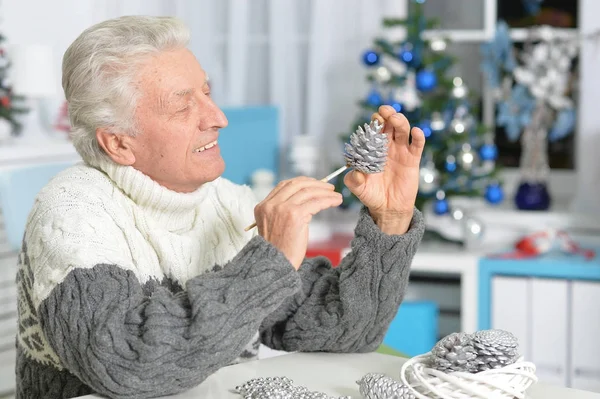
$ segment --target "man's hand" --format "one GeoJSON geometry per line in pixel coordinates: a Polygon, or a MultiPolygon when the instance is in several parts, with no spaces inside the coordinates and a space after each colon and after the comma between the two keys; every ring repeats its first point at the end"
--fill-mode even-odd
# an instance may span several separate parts
{"type": "Polygon", "coordinates": [[[339,206],[342,202],[342,195],[334,191],[334,185],[311,178],[305,177],[299,177],[280,182],[266,198],[256,206],[254,213],[259,233],[262,237],[280,250],[297,270],[300,266],[306,254],[308,243],[309,224],[313,216],[324,209],[339,206]]]}
{"type": "Polygon", "coordinates": [[[384,124],[383,134],[387,134],[389,139],[387,162],[383,172],[374,174],[364,174],[354,169],[346,175],[344,181],[346,185],[369,210],[371,215],[382,231],[388,234],[404,234],[409,228],[413,213],[419,182],[419,168],[421,157],[425,143],[424,133],[418,127],[411,130],[408,120],[391,106],[382,106],[372,119],[377,119],[384,124]],[[412,141],[409,145],[409,136],[412,136],[412,141]]]}

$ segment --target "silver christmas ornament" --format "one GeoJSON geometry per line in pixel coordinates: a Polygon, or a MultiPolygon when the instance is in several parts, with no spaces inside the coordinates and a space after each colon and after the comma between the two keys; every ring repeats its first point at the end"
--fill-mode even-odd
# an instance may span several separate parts
{"type": "Polygon", "coordinates": [[[420,168],[419,187],[419,191],[426,194],[431,193],[438,189],[439,186],[440,174],[433,163],[428,163],[420,168]]]}
{"type": "Polygon", "coordinates": [[[351,399],[348,397],[332,397],[324,393],[309,391],[306,387],[294,386],[293,381],[286,377],[260,377],[248,381],[239,386],[235,387],[235,391],[245,399],[351,399]]]}
{"type": "Polygon", "coordinates": [[[470,335],[466,333],[453,333],[439,340],[434,346],[431,351],[430,359],[431,367],[444,372],[453,372],[457,371],[474,372],[478,370],[477,354],[475,349],[472,345],[472,339],[470,335]]]}
{"type": "Polygon", "coordinates": [[[475,151],[474,151],[469,143],[464,143],[458,156],[458,162],[462,169],[467,170],[467,171],[471,170],[476,160],[477,155],[475,151]]]}
{"type": "Polygon", "coordinates": [[[391,71],[385,66],[379,66],[375,71],[374,76],[377,81],[378,82],[383,84],[389,82],[392,76],[391,71]]]}
{"type": "Polygon", "coordinates": [[[359,391],[364,399],[416,399],[409,388],[397,381],[383,374],[369,373],[356,383],[359,385],[359,391]]]}
{"type": "Polygon", "coordinates": [[[465,213],[462,208],[458,207],[453,207],[452,211],[451,209],[451,214],[452,218],[456,221],[462,221],[465,216],[465,213]]]}
{"type": "Polygon", "coordinates": [[[345,143],[345,148],[344,157],[347,164],[364,173],[377,173],[383,171],[387,159],[388,139],[387,134],[381,134],[382,126],[377,119],[368,124],[364,124],[364,129],[359,126],[357,130],[350,136],[350,143],[345,143]]]}
{"type": "Polygon", "coordinates": [[[453,80],[453,87],[451,93],[452,97],[457,99],[461,99],[465,98],[468,94],[468,89],[461,78],[456,76],[453,80]]]}
{"type": "Polygon", "coordinates": [[[405,75],[407,71],[407,65],[403,62],[399,61],[397,57],[391,57],[385,54],[382,60],[382,64],[394,75],[401,76],[405,75]]]}
{"type": "Polygon", "coordinates": [[[442,38],[435,38],[430,41],[430,48],[432,51],[437,53],[446,51],[447,45],[447,41],[442,38]]]}
{"type": "Polygon", "coordinates": [[[450,126],[451,130],[451,131],[457,134],[463,134],[466,130],[466,122],[462,119],[456,118],[452,119],[450,126]]]}
{"type": "Polygon", "coordinates": [[[507,331],[497,329],[478,331],[471,335],[472,344],[477,354],[478,371],[500,368],[516,362],[519,356],[518,349],[518,340],[513,334],[507,331]]]}
{"type": "Polygon", "coordinates": [[[477,246],[481,241],[484,235],[484,226],[482,222],[476,218],[472,217],[468,217],[464,219],[463,226],[463,232],[464,244],[467,248],[471,248],[477,246]]]}
{"type": "Polygon", "coordinates": [[[446,124],[440,112],[433,112],[431,117],[430,124],[432,131],[437,132],[444,130],[446,126],[446,124]]]}

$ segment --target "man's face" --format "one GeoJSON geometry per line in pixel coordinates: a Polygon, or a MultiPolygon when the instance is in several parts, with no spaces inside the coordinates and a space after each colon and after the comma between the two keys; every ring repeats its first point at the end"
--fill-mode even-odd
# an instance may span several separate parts
{"type": "Polygon", "coordinates": [[[220,128],[226,127],[228,122],[224,114],[211,99],[210,90],[205,73],[192,53],[187,48],[162,53],[149,59],[140,69],[139,79],[135,83],[140,94],[135,114],[139,134],[132,141],[132,151],[135,157],[134,167],[166,188],[179,192],[192,192],[205,183],[214,180],[222,174],[225,166],[217,141],[220,128]]]}

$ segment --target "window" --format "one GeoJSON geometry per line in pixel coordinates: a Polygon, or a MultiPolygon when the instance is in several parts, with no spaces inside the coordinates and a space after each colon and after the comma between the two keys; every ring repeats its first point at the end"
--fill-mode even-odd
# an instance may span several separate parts
{"type": "MultiPolygon", "coordinates": [[[[518,142],[509,142],[502,128],[496,128],[495,123],[496,105],[481,73],[480,45],[494,37],[497,20],[504,20],[511,28],[511,37],[517,46],[522,45],[526,37],[526,27],[537,25],[548,25],[564,29],[564,35],[577,34],[580,5],[578,1],[550,0],[455,0],[451,1],[441,0],[426,0],[424,9],[427,17],[439,19],[440,30],[427,32],[429,36],[442,34],[448,37],[451,43],[448,47],[449,51],[460,60],[453,73],[460,75],[472,90],[482,95],[482,117],[485,124],[495,129],[496,141],[499,151],[499,164],[506,168],[505,181],[511,186],[510,180],[518,179],[518,169],[522,145],[518,142]]],[[[551,179],[556,179],[561,181],[551,185],[561,190],[561,193],[575,190],[575,179],[572,179],[575,167],[575,146],[576,134],[571,134],[563,139],[549,144],[549,161],[553,172],[551,179]],[[565,180],[572,181],[568,189],[564,184],[565,180]]],[[[573,68],[577,69],[579,63],[575,62],[573,68]]]]}

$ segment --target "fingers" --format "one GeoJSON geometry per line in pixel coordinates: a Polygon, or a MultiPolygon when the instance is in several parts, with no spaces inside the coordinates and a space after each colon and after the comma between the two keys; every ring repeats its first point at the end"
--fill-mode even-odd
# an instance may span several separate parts
{"type": "Polygon", "coordinates": [[[420,156],[424,148],[426,141],[425,136],[422,130],[417,127],[413,127],[411,132],[412,142],[410,146],[410,150],[414,155],[418,155],[420,156]]]}
{"type": "Polygon", "coordinates": [[[291,179],[285,180],[280,181],[272,191],[264,198],[262,202],[266,202],[271,200],[277,196],[281,197],[283,192],[284,200],[289,198],[290,194],[291,184],[295,187],[298,185],[302,186],[307,183],[316,180],[313,178],[303,176],[299,176],[291,179]]]}
{"type": "Polygon", "coordinates": [[[268,202],[281,203],[290,200],[291,197],[297,195],[298,192],[309,193],[314,192],[314,190],[319,190],[331,192],[334,192],[335,186],[332,184],[311,178],[307,177],[298,177],[280,182],[277,186],[262,202],[268,202]]]}
{"type": "Polygon", "coordinates": [[[308,215],[311,217],[324,210],[329,208],[336,207],[342,204],[343,198],[341,194],[337,193],[332,193],[338,195],[328,195],[317,197],[313,197],[307,200],[302,204],[297,206],[297,211],[301,214],[308,215]]]}
{"type": "Polygon", "coordinates": [[[336,199],[342,199],[342,195],[335,191],[325,188],[305,187],[292,195],[289,199],[289,203],[296,205],[301,205],[307,202],[317,199],[330,197],[336,199]]]}
{"type": "Polygon", "coordinates": [[[410,125],[408,120],[403,114],[399,113],[391,106],[384,105],[379,108],[378,112],[372,115],[372,120],[376,119],[383,123],[384,123],[384,133],[391,134],[390,138],[395,141],[398,141],[402,143],[408,143],[410,131],[410,125]]]}

